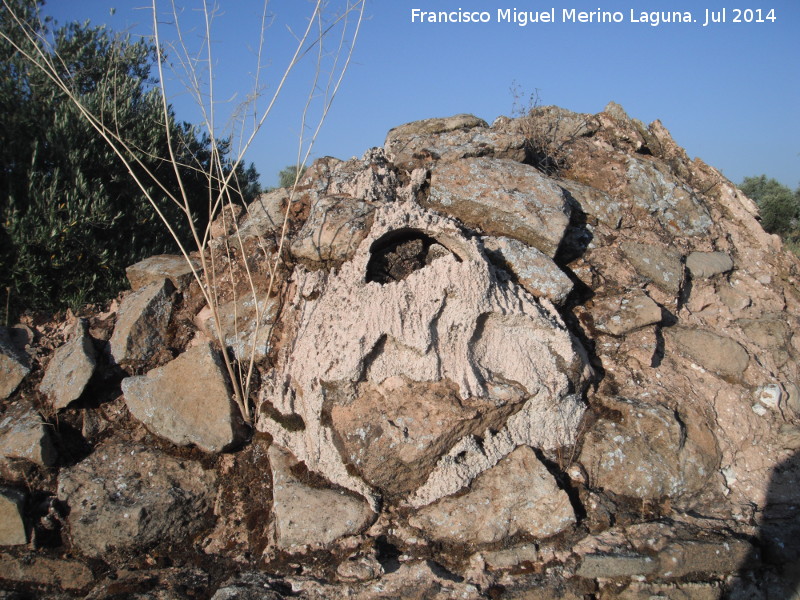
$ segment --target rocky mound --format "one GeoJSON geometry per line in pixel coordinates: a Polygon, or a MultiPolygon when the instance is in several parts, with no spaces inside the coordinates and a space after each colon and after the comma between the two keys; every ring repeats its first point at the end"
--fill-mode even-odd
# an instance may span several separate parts
{"type": "Polygon", "coordinates": [[[312,165],[296,190],[271,191],[243,211],[229,206],[214,225],[209,251],[191,259],[214,269],[216,304],[208,307],[198,281],[182,257],[156,256],[128,269],[132,290],[109,308],[56,321],[34,316],[0,334],[0,545],[0,587],[7,598],[507,598],[512,599],[789,598],[800,582],[800,528],[797,479],[800,432],[798,261],[759,226],[756,206],[713,168],[687,156],[658,121],[646,127],[613,104],[595,116],[546,107],[518,119],[499,118],[492,126],[469,115],[411,123],[389,131],[385,146],[348,161],[324,158],[312,165]]]}

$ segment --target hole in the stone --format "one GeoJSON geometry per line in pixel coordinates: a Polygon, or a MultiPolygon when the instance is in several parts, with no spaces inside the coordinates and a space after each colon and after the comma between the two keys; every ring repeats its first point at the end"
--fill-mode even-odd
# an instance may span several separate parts
{"type": "Polygon", "coordinates": [[[389,232],[374,242],[370,250],[371,255],[367,267],[366,281],[385,284],[402,280],[415,271],[423,268],[431,263],[435,259],[452,253],[435,239],[419,230],[411,229],[404,229],[389,232]]]}

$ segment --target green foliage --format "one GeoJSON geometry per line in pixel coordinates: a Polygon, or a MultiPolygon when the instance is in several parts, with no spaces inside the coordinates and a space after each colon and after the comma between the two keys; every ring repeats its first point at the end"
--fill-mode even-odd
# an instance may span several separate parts
{"type": "Polygon", "coordinates": [[[754,177],[746,177],[739,187],[745,194],[756,202],[759,208],[762,226],[767,232],[779,234],[783,239],[787,247],[796,254],[800,255],[800,186],[794,192],[774,179],[769,179],[764,175],[754,177]]]}
{"type": "MultiPolygon", "coordinates": [[[[175,242],[121,161],[62,91],[0,36],[0,264],[0,287],[9,289],[14,309],[54,309],[106,300],[125,287],[125,267],[152,254],[177,251],[175,242]]],[[[51,41],[50,57],[59,56],[61,76],[84,105],[125,141],[144,166],[134,167],[134,174],[146,181],[151,194],[184,244],[192,248],[190,224],[185,214],[167,195],[179,196],[179,188],[169,156],[166,131],[171,133],[195,225],[203,229],[208,221],[210,201],[218,189],[207,176],[213,155],[209,137],[199,135],[192,125],[178,122],[170,109],[165,125],[162,101],[151,77],[156,49],[144,39],[134,42],[100,27],[74,23],[48,32],[49,24],[39,22],[33,2],[16,0],[12,6],[40,36],[51,41]]],[[[242,195],[232,201],[249,201],[258,194],[258,175],[253,166],[237,169],[236,178],[242,195]]],[[[27,50],[34,50],[4,9],[0,18],[0,31],[27,50]]],[[[223,141],[217,147],[224,166],[229,160],[229,143],[223,141]]]]}
{"type": "Polygon", "coordinates": [[[279,187],[283,188],[286,187],[293,187],[296,180],[299,180],[304,174],[306,170],[306,166],[302,166],[298,174],[298,167],[295,165],[289,165],[280,171],[278,175],[279,179],[279,187]]]}
{"type": "Polygon", "coordinates": [[[744,193],[756,202],[760,210],[762,225],[767,232],[786,235],[797,229],[800,216],[800,188],[794,192],[774,179],[768,179],[765,174],[757,177],[746,177],[739,186],[744,193]]]}

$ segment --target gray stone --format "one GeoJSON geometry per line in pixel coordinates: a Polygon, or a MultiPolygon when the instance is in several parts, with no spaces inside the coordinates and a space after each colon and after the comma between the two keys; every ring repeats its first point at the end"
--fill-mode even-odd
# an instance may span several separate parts
{"type": "Polygon", "coordinates": [[[460,220],[469,227],[481,230],[486,234],[514,238],[538,249],[550,257],[554,256],[568,226],[570,210],[563,190],[533,167],[509,160],[489,158],[469,158],[455,162],[437,164],[432,171],[429,196],[421,203],[427,208],[445,213],[460,220]]]}
{"type": "MultiPolygon", "coordinates": [[[[608,596],[603,595],[602,600],[720,600],[723,596],[725,589],[720,583],[684,582],[679,584],[647,583],[631,582],[626,589],[608,596]]],[[[747,600],[755,600],[755,598],[748,596],[747,600]]],[[[730,600],[735,598],[724,595],[730,600]]]]}
{"type": "Polygon", "coordinates": [[[691,189],[687,185],[670,174],[667,169],[652,161],[628,156],[626,166],[627,192],[631,195],[633,202],[652,215],[673,235],[699,235],[707,232],[712,223],[709,213],[691,189]]]}
{"type": "Polygon", "coordinates": [[[39,465],[48,467],[56,464],[57,454],[51,438],[48,425],[29,403],[21,401],[10,406],[0,418],[0,456],[9,459],[23,459],[39,465]]]}
{"type": "Polygon", "coordinates": [[[800,386],[792,382],[788,382],[783,385],[786,392],[786,406],[791,410],[795,417],[800,417],[800,386]]]}
{"type": "Polygon", "coordinates": [[[739,344],[730,338],[718,335],[709,331],[684,327],[672,327],[665,330],[668,343],[667,348],[676,350],[706,369],[721,375],[735,377],[741,376],[749,362],[749,356],[746,350],[739,344]]]}
{"type": "Polygon", "coordinates": [[[5,327],[0,327],[0,400],[4,400],[12,394],[30,371],[30,361],[25,352],[16,347],[7,328],[5,327]]]}
{"type": "Polygon", "coordinates": [[[681,255],[675,251],[665,247],[633,242],[623,242],[620,247],[628,260],[640,275],[650,280],[657,286],[666,292],[677,295],[680,290],[683,279],[683,266],[681,262],[681,255]]]}
{"type": "Polygon", "coordinates": [[[566,493],[557,486],[555,481],[530,447],[520,446],[495,466],[477,477],[464,495],[447,497],[419,510],[408,522],[434,540],[466,544],[484,544],[495,543],[520,533],[538,538],[545,538],[564,530],[575,522],[574,512],[566,493]]]}
{"type": "Polygon", "coordinates": [[[790,335],[789,328],[785,318],[762,318],[758,319],[741,319],[737,321],[747,339],[763,349],[768,350],[784,347],[790,335]]]}
{"type": "Polygon", "coordinates": [[[342,196],[330,196],[321,198],[312,205],[310,215],[290,246],[292,254],[297,260],[314,263],[333,263],[345,261],[352,257],[358,244],[366,237],[373,220],[374,207],[364,201],[342,196]]]}
{"type": "MultiPolygon", "coordinates": [[[[265,291],[257,292],[258,300],[256,301],[251,293],[246,293],[236,300],[218,306],[218,313],[226,347],[230,348],[237,359],[243,362],[247,362],[252,358],[257,362],[268,356],[270,339],[272,335],[278,312],[279,299],[272,297],[268,297],[265,291]]],[[[214,340],[218,339],[215,319],[211,315],[205,322],[206,329],[214,340]]]]}
{"type": "Polygon", "coordinates": [[[158,451],[125,443],[114,443],[96,449],[88,458],[74,466],[59,472],[58,497],[69,504],[69,532],[73,545],[86,556],[107,558],[107,554],[115,552],[140,552],[160,542],[181,542],[207,526],[205,517],[214,502],[216,477],[212,471],[206,471],[196,462],[176,459],[158,451]]]}
{"type": "Polygon", "coordinates": [[[304,546],[326,545],[344,536],[356,535],[364,531],[374,519],[374,515],[367,502],[350,492],[335,489],[314,487],[300,480],[291,470],[298,463],[288,450],[272,444],[268,451],[272,473],[273,487],[273,505],[276,543],[280,548],[287,549],[304,546]]]}
{"type": "Polygon", "coordinates": [[[113,359],[118,364],[145,362],[155,354],[166,343],[168,326],[172,312],[172,301],[171,296],[174,286],[165,278],[158,282],[151,283],[126,296],[120,305],[115,328],[109,343],[113,359]]]}
{"type": "Polygon", "coordinates": [[[275,582],[274,578],[262,573],[244,573],[224,583],[215,593],[210,600],[282,600],[286,597],[271,588],[275,582]]]}
{"type": "Polygon", "coordinates": [[[39,387],[40,392],[48,396],[56,410],[63,408],[80,398],[94,373],[96,365],[95,349],[91,338],[88,332],[88,324],[83,318],[76,323],[75,329],[70,340],[56,350],[49,363],[39,387]]]}
{"type": "Polygon", "coordinates": [[[220,452],[237,442],[243,433],[243,426],[236,404],[231,398],[224,365],[210,344],[206,343],[191,348],[166,365],[152,370],[147,375],[127,378],[122,381],[122,389],[131,414],[157,435],[165,438],[177,445],[195,445],[205,452],[220,452]]]}
{"type": "Polygon", "coordinates": [[[16,490],[4,487],[0,487],[0,546],[9,546],[27,544],[27,535],[23,515],[25,496],[23,493],[16,490]]]}
{"type": "Polygon", "coordinates": [[[588,473],[592,489],[604,489],[619,495],[648,500],[679,497],[696,493],[704,489],[709,479],[718,466],[719,458],[714,437],[704,434],[704,424],[697,419],[685,428],[672,410],[664,406],[620,398],[614,399],[604,399],[604,404],[617,415],[614,419],[600,419],[586,434],[579,461],[588,473]]]}
{"type": "Polygon", "coordinates": [[[515,276],[520,285],[533,295],[537,297],[545,297],[557,305],[563,304],[573,287],[572,282],[550,257],[533,247],[511,238],[503,237],[488,237],[483,240],[484,246],[495,261],[505,265],[515,276]]]}
{"type": "Polygon", "coordinates": [[[451,161],[469,157],[489,156],[514,160],[520,162],[524,160],[526,155],[526,137],[518,131],[489,128],[485,122],[470,115],[459,115],[445,119],[431,119],[409,123],[393,129],[388,133],[384,147],[387,154],[395,165],[408,171],[421,167],[428,167],[436,161],[451,161]]]}
{"type": "Polygon", "coordinates": [[[615,230],[620,226],[626,209],[623,204],[606,193],[593,187],[569,180],[557,180],[558,185],[565,189],[585,214],[610,227],[615,230]]]}
{"type": "Polygon", "coordinates": [[[693,278],[698,279],[707,279],[719,274],[728,272],[732,270],[734,266],[733,262],[728,254],[721,252],[692,252],[687,256],[686,265],[693,278]]]}
{"type": "Polygon", "coordinates": [[[168,279],[177,290],[185,291],[194,279],[192,265],[196,271],[201,268],[200,261],[192,257],[191,265],[183,255],[164,255],[152,256],[126,268],[126,275],[134,292],[150,284],[161,284],[164,279],[168,279]]]}
{"type": "Polygon", "coordinates": [[[594,320],[594,325],[598,330],[615,335],[620,336],[645,326],[661,322],[662,317],[661,308],[650,298],[641,291],[636,290],[626,294],[610,297],[595,299],[590,311],[594,320]]]}
{"type": "Polygon", "coordinates": [[[280,231],[283,226],[287,204],[290,200],[290,190],[286,188],[278,188],[278,189],[262,194],[246,207],[246,215],[240,224],[239,233],[243,239],[253,237],[260,239],[280,231]]]}
{"type": "Polygon", "coordinates": [[[622,578],[647,575],[654,572],[659,565],[652,557],[635,554],[598,554],[586,554],[577,572],[578,576],[591,579],[601,578],[605,579],[622,578]]]}

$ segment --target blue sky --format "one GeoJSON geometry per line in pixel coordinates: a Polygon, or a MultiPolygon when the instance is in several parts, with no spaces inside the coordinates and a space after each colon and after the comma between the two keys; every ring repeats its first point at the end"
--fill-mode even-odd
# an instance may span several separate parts
{"type": "MultiPolygon", "coordinates": [[[[775,23],[733,23],[735,3],[719,0],[701,2],[645,0],[367,0],[365,17],[349,69],[313,151],[312,158],[328,155],[346,159],[383,144],[388,129],[412,120],[470,112],[488,121],[513,109],[512,83],[527,95],[537,90],[542,104],[554,104],[579,112],[598,112],[611,100],[623,105],[628,114],[647,123],[659,118],[682,146],[738,183],[746,175],[766,174],[795,189],[800,182],[800,3],[796,0],[753,1],[766,17],[774,8],[775,23]],[[415,8],[426,11],[488,11],[491,23],[411,23],[411,11],[415,8]],[[545,12],[554,8],[557,22],[520,25],[496,22],[497,9],[545,12]],[[562,9],[621,11],[623,23],[562,23],[562,9]],[[691,11],[698,23],[665,23],[658,26],[630,22],[631,9],[637,16],[642,12],[691,11]],[[728,22],[702,27],[706,9],[717,12],[725,8],[728,22]]],[[[220,115],[228,115],[252,86],[262,2],[258,0],[221,0],[212,35],[220,115]]],[[[256,163],[265,185],[275,185],[277,171],[296,160],[299,116],[315,71],[311,54],[282,93],[270,120],[245,158],[256,163]]],[[[85,19],[139,36],[152,32],[148,0],[49,0],[44,10],[62,22],[85,19]]],[[[305,0],[272,0],[268,7],[273,18],[266,35],[268,64],[261,80],[274,88],[279,68],[285,62],[295,34],[302,29],[311,4],[305,0]]],[[[172,101],[180,118],[196,122],[198,114],[189,96],[174,81],[172,101]]],[[[200,38],[200,13],[189,6],[183,13],[190,42],[200,38]]],[[[228,117],[219,117],[220,133],[228,117]]],[[[333,11],[341,2],[330,0],[333,11]]]]}

